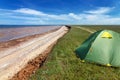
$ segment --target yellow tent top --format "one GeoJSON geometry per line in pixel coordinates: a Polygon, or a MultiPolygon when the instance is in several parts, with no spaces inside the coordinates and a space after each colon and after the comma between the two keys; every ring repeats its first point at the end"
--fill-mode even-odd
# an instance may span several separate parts
{"type": "Polygon", "coordinates": [[[104,32],[101,37],[104,38],[112,38],[112,35],[108,32],[104,32]]]}

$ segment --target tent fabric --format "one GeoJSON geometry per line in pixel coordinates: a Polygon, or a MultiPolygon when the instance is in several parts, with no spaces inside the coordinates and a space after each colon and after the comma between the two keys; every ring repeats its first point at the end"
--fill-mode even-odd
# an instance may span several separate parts
{"type": "Polygon", "coordinates": [[[79,48],[74,51],[79,54],[75,54],[78,56],[82,59],[83,59],[87,56],[86,55],[88,52],[90,48],[92,43],[96,38],[98,35],[102,30],[101,30],[97,32],[96,32],[91,35],[90,36],[89,38],[85,40],[79,48]]]}
{"type": "Polygon", "coordinates": [[[120,34],[116,32],[109,30],[100,30],[102,31],[98,31],[94,33],[86,40],[82,43],[80,47],[78,47],[75,51],[76,55],[82,60],[88,61],[91,62],[99,63],[99,64],[116,66],[116,67],[120,66],[120,41],[119,43],[120,39],[120,34]]]}

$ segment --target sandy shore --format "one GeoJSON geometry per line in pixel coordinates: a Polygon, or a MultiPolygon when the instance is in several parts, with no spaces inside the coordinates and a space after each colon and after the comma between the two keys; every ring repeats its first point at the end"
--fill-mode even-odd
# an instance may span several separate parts
{"type": "MultiPolygon", "coordinates": [[[[19,71],[26,66],[27,63],[35,58],[40,55],[44,56],[45,57],[39,59],[43,61],[44,61],[45,58],[47,53],[44,54],[44,52],[48,52],[45,50],[49,50],[48,48],[51,46],[60,38],[66,33],[68,32],[68,29],[64,26],[62,27],[43,34],[39,34],[35,35],[22,38],[18,39],[16,39],[6,42],[0,44],[0,79],[8,80],[9,79],[13,76],[19,71]]],[[[41,61],[36,62],[38,63],[41,61]]],[[[52,47],[50,49],[51,51],[52,47]]],[[[30,63],[34,64],[31,62],[30,62],[30,63]]],[[[35,65],[37,64],[35,63],[34,63],[35,65]]],[[[34,71],[34,70],[35,69],[31,70],[34,71]]]]}
{"type": "Polygon", "coordinates": [[[28,62],[24,68],[22,69],[9,80],[29,80],[29,77],[36,72],[36,70],[40,68],[44,63],[52,49],[57,42],[53,43],[55,44],[51,44],[48,48],[48,50],[47,48],[44,52],[34,59],[28,62]]]}

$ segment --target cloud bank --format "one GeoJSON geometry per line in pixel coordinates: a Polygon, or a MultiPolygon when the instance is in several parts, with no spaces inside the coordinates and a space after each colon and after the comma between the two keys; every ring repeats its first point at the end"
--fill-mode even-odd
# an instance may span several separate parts
{"type": "Polygon", "coordinates": [[[79,14],[72,13],[62,14],[54,15],[56,14],[50,14],[40,11],[32,9],[26,8],[22,8],[14,10],[0,9],[0,24],[38,24],[36,25],[45,24],[120,24],[119,21],[120,23],[120,17],[115,17],[108,14],[115,8],[105,7],[100,7],[98,8],[93,10],[92,8],[92,10],[80,12],[79,14]]]}

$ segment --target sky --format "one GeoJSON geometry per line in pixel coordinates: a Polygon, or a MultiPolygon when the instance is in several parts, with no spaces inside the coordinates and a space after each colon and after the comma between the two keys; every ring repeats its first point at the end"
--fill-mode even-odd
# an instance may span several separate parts
{"type": "Polygon", "coordinates": [[[42,25],[59,24],[78,24],[76,25],[83,24],[81,25],[88,24],[102,24],[119,25],[120,23],[120,0],[0,0],[0,24],[15,25],[42,25]]]}

